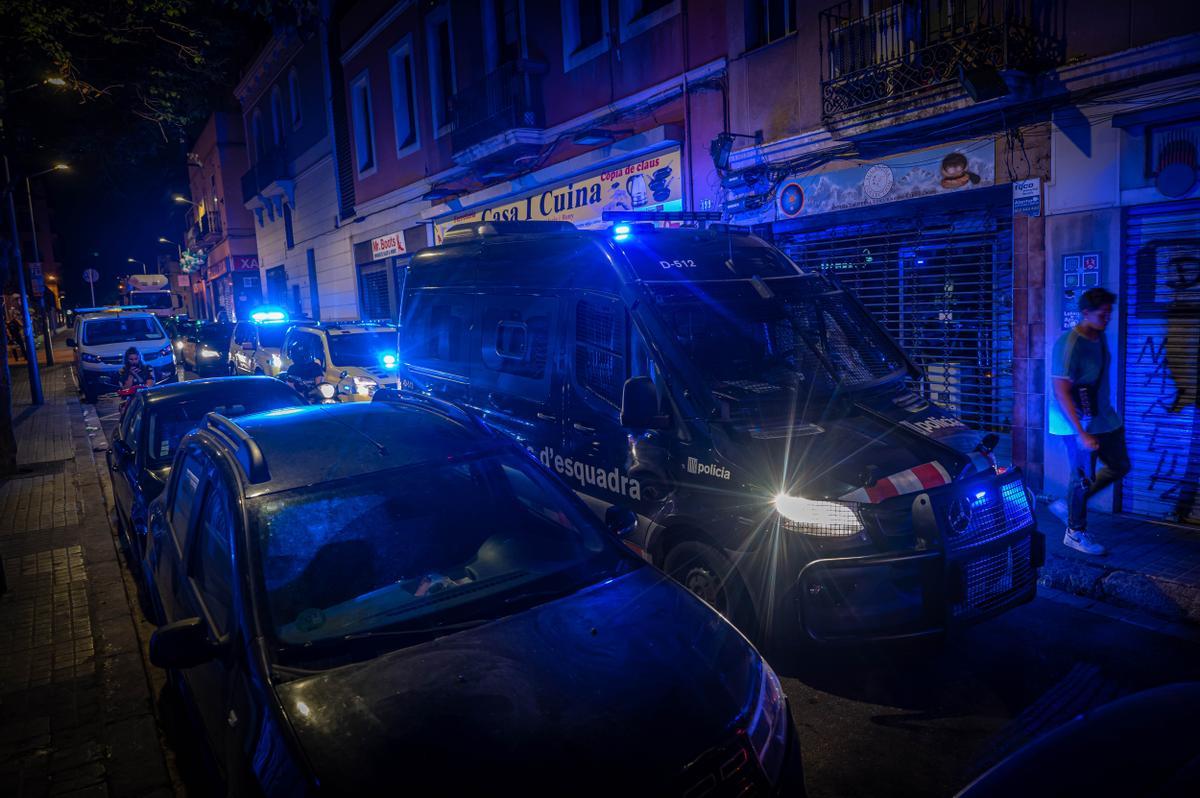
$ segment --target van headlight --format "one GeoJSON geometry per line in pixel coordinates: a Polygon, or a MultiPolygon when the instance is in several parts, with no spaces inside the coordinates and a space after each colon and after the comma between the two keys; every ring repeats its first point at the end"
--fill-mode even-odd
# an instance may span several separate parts
{"type": "Polygon", "coordinates": [[[764,661],[760,660],[761,677],[757,702],[750,716],[746,730],[748,740],[764,771],[770,780],[775,781],[780,774],[787,750],[787,739],[789,723],[788,707],[781,683],[771,667],[764,661]]]}
{"type": "Polygon", "coordinates": [[[781,518],[785,529],[811,535],[829,537],[850,537],[862,532],[863,526],[856,510],[850,505],[837,502],[811,500],[781,493],[774,499],[774,506],[781,518]]]}
{"type": "Polygon", "coordinates": [[[217,350],[205,346],[201,348],[199,353],[200,357],[208,358],[220,356],[217,350]]]}
{"type": "Polygon", "coordinates": [[[374,394],[375,390],[378,388],[378,384],[375,380],[368,377],[354,376],[353,379],[354,392],[360,395],[370,396],[374,394]]]}

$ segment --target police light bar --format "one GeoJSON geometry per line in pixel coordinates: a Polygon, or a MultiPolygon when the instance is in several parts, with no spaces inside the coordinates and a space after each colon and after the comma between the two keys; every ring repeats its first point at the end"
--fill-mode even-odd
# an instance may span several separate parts
{"type": "Polygon", "coordinates": [[[713,222],[722,220],[722,213],[714,211],[603,211],[602,216],[603,221],[620,222],[646,222],[663,221],[686,222],[713,222]]]}
{"type": "Polygon", "coordinates": [[[250,314],[252,320],[259,323],[266,322],[279,322],[287,320],[287,315],[284,311],[276,309],[261,309],[250,314]]]}
{"type": "Polygon", "coordinates": [[[78,314],[86,313],[105,312],[117,312],[133,310],[144,310],[149,307],[145,305],[128,305],[124,306],[106,306],[77,308],[73,311],[78,314]]]}

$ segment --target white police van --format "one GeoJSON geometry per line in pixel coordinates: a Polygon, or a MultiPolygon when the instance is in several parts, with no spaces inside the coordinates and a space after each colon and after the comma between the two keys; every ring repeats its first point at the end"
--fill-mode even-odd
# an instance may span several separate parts
{"type": "Polygon", "coordinates": [[[112,390],[112,381],[123,366],[125,353],[131,345],[137,349],[143,362],[154,369],[158,383],[176,379],[176,367],[172,344],[156,315],[137,306],[77,308],[72,336],[66,342],[73,350],[73,359],[79,387],[88,403],[94,403],[100,394],[112,390]]]}
{"type": "Polygon", "coordinates": [[[1020,471],[996,469],[989,455],[994,443],[914,392],[909,381],[921,372],[853,296],[825,275],[803,272],[782,253],[755,236],[726,229],[657,229],[648,225],[619,225],[607,233],[579,231],[566,222],[496,222],[457,226],[448,231],[443,245],[416,253],[405,277],[400,347],[405,387],[474,407],[492,424],[507,431],[601,512],[612,504],[633,508],[642,520],[631,541],[651,560],[752,634],[781,639],[856,640],[937,635],[958,624],[980,620],[1032,599],[1045,548],[1020,471]]]}

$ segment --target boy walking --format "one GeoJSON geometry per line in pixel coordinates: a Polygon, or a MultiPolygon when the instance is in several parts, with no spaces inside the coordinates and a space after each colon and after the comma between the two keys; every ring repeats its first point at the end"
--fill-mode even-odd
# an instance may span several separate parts
{"type": "Polygon", "coordinates": [[[1110,378],[1111,355],[1105,335],[1117,297],[1106,289],[1097,287],[1084,292],[1079,302],[1082,318],[1080,323],[1060,336],[1054,347],[1050,366],[1054,393],[1049,412],[1050,434],[1061,437],[1066,448],[1070,472],[1066,502],[1058,500],[1049,508],[1066,522],[1064,545],[1090,555],[1106,554],[1105,548],[1087,533],[1087,502],[1092,496],[1122,478],[1130,469],[1122,419],[1112,404],[1110,378]],[[1099,471],[1095,470],[1097,459],[1103,464],[1099,471]]]}

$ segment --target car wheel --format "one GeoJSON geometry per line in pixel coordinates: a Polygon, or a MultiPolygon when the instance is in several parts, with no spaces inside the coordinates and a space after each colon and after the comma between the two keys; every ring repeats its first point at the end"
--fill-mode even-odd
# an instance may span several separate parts
{"type": "Polygon", "coordinates": [[[734,624],[740,627],[749,619],[749,601],[746,589],[732,562],[716,548],[696,540],[688,540],[675,545],[667,554],[664,563],[666,573],[690,591],[709,604],[734,624]]]}

